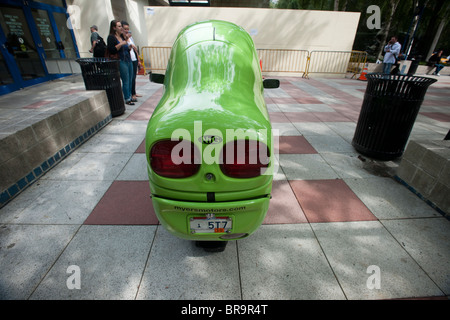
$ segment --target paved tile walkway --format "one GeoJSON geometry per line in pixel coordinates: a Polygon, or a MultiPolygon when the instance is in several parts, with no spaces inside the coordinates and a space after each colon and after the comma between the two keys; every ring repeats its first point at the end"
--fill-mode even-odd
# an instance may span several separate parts
{"type": "MultiPolygon", "coordinates": [[[[158,223],[150,200],[144,145],[146,125],[162,93],[162,87],[141,76],[138,80],[138,93],[143,95],[138,103],[112,122],[0,211],[0,299],[270,299],[274,300],[343,299],[447,298],[450,294],[450,222],[392,178],[399,161],[375,162],[356,153],[351,144],[367,83],[349,79],[319,79],[283,78],[281,88],[265,92],[273,128],[279,130],[279,169],[274,178],[273,197],[264,224],[249,238],[229,243],[224,252],[212,254],[203,251],[190,242],[173,237],[158,223]],[[80,276],[81,288],[72,287],[77,283],[76,275],[80,276]]],[[[411,139],[443,139],[450,126],[450,79],[442,77],[429,90],[413,131],[411,139]]],[[[37,101],[26,105],[37,110],[46,106],[37,101]]]]}

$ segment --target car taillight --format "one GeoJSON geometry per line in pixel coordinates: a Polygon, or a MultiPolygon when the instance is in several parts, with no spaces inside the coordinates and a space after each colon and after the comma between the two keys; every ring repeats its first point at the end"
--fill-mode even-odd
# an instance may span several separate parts
{"type": "Polygon", "coordinates": [[[228,176],[238,178],[249,178],[256,177],[264,173],[265,168],[269,167],[270,153],[268,147],[264,143],[252,140],[234,140],[236,141],[229,142],[225,145],[222,151],[222,163],[220,166],[223,173],[228,176]]]}
{"type": "Polygon", "coordinates": [[[150,152],[150,162],[152,170],[159,175],[170,178],[184,178],[189,177],[197,173],[200,167],[199,153],[197,147],[192,142],[185,140],[180,141],[162,140],[153,145],[150,152]]]}

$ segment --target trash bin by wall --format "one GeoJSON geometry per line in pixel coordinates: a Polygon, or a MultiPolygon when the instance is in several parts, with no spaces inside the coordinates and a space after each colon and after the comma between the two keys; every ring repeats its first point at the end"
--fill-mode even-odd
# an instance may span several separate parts
{"type": "Polygon", "coordinates": [[[377,74],[367,74],[368,83],[352,144],[355,149],[362,154],[380,160],[391,160],[400,157],[403,153],[405,147],[427,90],[429,86],[438,80],[423,77],[394,75],[377,74]]]}
{"type": "Polygon", "coordinates": [[[416,72],[419,65],[420,60],[418,59],[420,58],[415,58],[417,59],[413,59],[409,68],[407,75],[410,76],[414,75],[416,72]]]}
{"type": "Polygon", "coordinates": [[[402,75],[406,75],[408,70],[409,70],[411,63],[411,61],[407,60],[401,60],[399,64],[399,74],[402,75]]]}
{"type": "Polygon", "coordinates": [[[119,69],[119,60],[112,60],[105,58],[82,58],[76,60],[80,65],[86,89],[87,90],[105,90],[110,105],[111,113],[113,117],[121,115],[125,112],[125,107],[121,84],[119,69]]]}

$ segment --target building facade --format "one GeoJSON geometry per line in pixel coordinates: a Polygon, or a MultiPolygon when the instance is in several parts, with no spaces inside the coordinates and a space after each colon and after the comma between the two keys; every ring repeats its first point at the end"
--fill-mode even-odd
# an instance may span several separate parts
{"type": "Polygon", "coordinates": [[[45,59],[73,59],[77,57],[78,51],[73,31],[67,27],[68,16],[67,7],[65,0],[46,0],[34,1],[0,0],[0,94],[5,94],[28,86],[47,81],[63,76],[62,74],[50,74],[46,68],[45,59]]]}

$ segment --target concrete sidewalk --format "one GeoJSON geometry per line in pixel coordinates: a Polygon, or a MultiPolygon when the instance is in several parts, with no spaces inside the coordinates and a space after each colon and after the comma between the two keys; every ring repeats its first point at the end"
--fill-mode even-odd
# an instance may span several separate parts
{"type": "MultiPolygon", "coordinates": [[[[144,143],[147,122],[162,93],[162,86],[148,82],[147,76],[138,76],[139,102],[111,122],[30,187],[0,210],[0,299],[157,299],[294,300],[430,298],[447,299],[450,294],[450,222],[393,178],[400,161],[377,162],[360,156],[351,145],[367,82],[349,79],[320,79],[282,78],[281,88],[265,92],[273,128],[280,131],[279,160],[280,166],[273,185],[273,198],[264,224],[250,237],[230,243],[222,253],[207,253],[190,242],[173,237],[158,223],[150,200],[144,143]],[[78,274],[81,287],[72,287],[77,281],[78,274]]],[[[429,88],[410,139],[443,139],[450,126],[450,77],[442,77],[429,88]]],[[[82,91],[82,80],[80,76],[73,86],[82,91]]]]}

